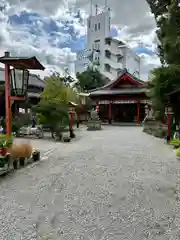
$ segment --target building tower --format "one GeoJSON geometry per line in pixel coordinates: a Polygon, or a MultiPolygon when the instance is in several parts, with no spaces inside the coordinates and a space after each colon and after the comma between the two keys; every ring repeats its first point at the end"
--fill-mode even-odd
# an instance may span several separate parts
{"type": "Polygon", "coordinates": [[[77,52],[76,68],[76,72],[83,72],[87,66],[91,66],[93,63],[93,67],[95,67],[100,71],[102,75],[111,80],[116,79],[124,68],[128,69],[131,74],[138,76],[140,72],[140,59],[135,52],[131,49],[123,42],[115,38],[111,37],[111,16],[110,9],[107,4],[107,0],[105,2],[104,8],[101,12],[96,4],[95,9],[93,13],[92,0],[91,0],[90,11],[90,15],[87,20],[87,45],[86,49],[78,53],[77,52]]]}
{"type": "Polygon", "coordinates": [[[94,16],[93,13],[88,17],[87,22],[87,47],[89,51],[92,51],[94,49],[100,50],[101,45],[105,44],[104,43],[105,38],[109,37],[110,35],[110,10],[106,8],[104,12],[98,13],[98,7],[96,4],[96,13],[94,16]]]}

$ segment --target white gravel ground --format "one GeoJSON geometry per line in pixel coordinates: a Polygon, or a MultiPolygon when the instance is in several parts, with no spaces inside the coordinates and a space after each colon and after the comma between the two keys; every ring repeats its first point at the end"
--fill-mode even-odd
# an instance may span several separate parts
{"type": "Polygon", "coordinates": [[[79,131],[77,139],[70,143],[56,143],[40,140],[34,140],[44,152],[44,161],[27,167],[0,179],[0,239],[7,240],[60,240],[77,240],[81,239],[88,240],[141,240],[150,239],[155,240],[180,239],[180,162],[176,161],[174,152],[164,144],[162,140],[157,139],[143,133],[140,127],[107,127],[98,132],[79,131]]]}

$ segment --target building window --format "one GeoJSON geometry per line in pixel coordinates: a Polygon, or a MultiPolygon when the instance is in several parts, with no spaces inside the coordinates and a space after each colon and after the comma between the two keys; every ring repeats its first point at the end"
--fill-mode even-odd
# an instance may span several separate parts
{"type": "Polygon", "coordinates": [[[121,61],[123,57],[124,56],[119,55],[121,56],[117,56],[117,62],[121,62],[121,61]]]}
{"type": "Polygon", "coordinates": [[[91,22],[92,21],[88,20],[88,25],[89,29],[91,26],[91,22]]]}
{"type": "Polygon", "coordinates": [[[100,23],[98,23],[98,28],[100,31],[100,23]]]}
{"type": "Polygon", "coordinates": [[[117,73],[117,77],[119,77],[122,72],[122,70],[119,70],[117,73]]]}
{"type": "Polygon", "coordinates": [[[100,57],[98,56],[97,63],[98,67],[100,64],[100,57]]]}
{"type": "Polygon", "coordinates": [[[110,60],[111,56],[111,52],[107,50],[105,52],[105,57],[109,58],[110,60]]]}
{"type": "Polygon", "coordinates": [[[106,64],[104,65],[105,71],[110,72],[111,67],[110,66],[109,64],[106,64]]]}
{"type": "Polygon", "coordinates": [[[98,53],[100,50],[100,40],[96,40],[94,41],[95,47],[95,49],[98,53]]]}
{"type": "Polygon", "coordinates": [[[106,45],[111,45],[111,39],[106,39],[105,42],[106,45]]]}
{"type": "Polygon", "coordinates": [[[97,31],[97,24],[95,24],[95,31],[97,31]]]}
{"type": "Polygon", "coordinates": [[[110,31],[110,26],[111,18],[109,16],[109,29],[110,31]]]}

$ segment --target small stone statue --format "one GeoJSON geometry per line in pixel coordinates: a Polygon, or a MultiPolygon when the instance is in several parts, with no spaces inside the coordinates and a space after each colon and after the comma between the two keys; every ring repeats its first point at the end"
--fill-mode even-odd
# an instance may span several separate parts
{"type": "Polygon", "coordinates": [[[90,113],[90,119],[88,121],[87,126],[87,130],[99,130],[103,129],[101,127],[101,122],[99,118],[98,113],[94,110],[93,109],[90,113]]]}
{"type": "Polygon", "coordinates": [[[153,116],[153,110],[150,106],[146,105],[145,107],[145,111],[146,117],[152,118],[153,116]]]}
{"type": "Polygon", "coordinates": [[[91,121],[92,120],[99,120],[99,118],[97,112],[94,110],[92,110],[90,114],[91,121]]]}

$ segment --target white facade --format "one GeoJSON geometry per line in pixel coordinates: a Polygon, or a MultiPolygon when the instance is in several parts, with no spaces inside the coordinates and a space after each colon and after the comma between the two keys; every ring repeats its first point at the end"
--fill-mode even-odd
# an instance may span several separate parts
{"type": "Polygon", "coordinates": [[[89,64],[90,66],[90,62],[88,58],[89,52],[86,48],[85,50],[81,51],[80,51],[76,54],[76,58],[77,60],[75,62],[75,72],[78,73],[78,72],[80,73],[86,70],[88,66],[89,64]]]}
{"type": "Polygon", "coordinates": [[[140,77],[140,59],[138,55],[133,51],[129,48],[123,42],[116,39],[110,37],[110,10],[108,9],[101,13],[94,16],[90,16],[87,21],[87,49],[78,53],[77,54],[77,59],[75,65],[75,69],[76,73],[85,71],[88,65],[92,64],[89,60],[88,56],[92,56],[93,62],[93,66],[96,66],[101,73],[106,77],[111,80],[113,80],[117,78],[121,70],[125,68],[132,74],[136,76],[136,77],[140,77]]]}

